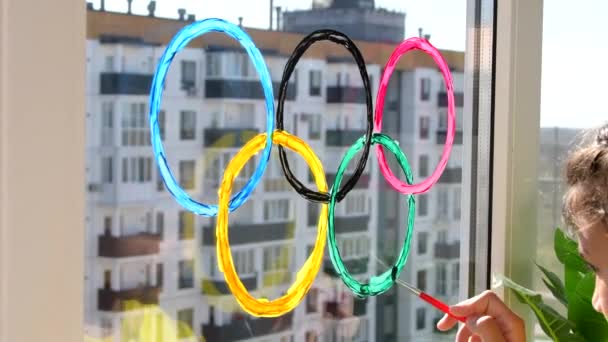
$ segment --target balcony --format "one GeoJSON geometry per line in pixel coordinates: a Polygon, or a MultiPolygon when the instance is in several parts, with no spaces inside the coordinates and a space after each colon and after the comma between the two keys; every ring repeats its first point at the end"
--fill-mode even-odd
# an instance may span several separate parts
{"type": "Polygon", "coordinates": [[[108,311],[117,312],[126,311],[140,307],[142,305],[151,305],[159,303],[159,294],[161,290],[161,287],[146,286],[137,288],[124,290],[98,289],[98,309],[101,311],[108,311]]]}
{"type": "MultiPolygon", "coordinates": [[[[271,223],[253,223],[249,224],[243,223],[230,225],[228,232],[228,238],[231,245],[258,243],[268,242],[276,240],[280,240],[293,239],[295,228],[294,222],[290,221],[289,222],[271,223]]],[[[215,228],[215,223],[212,223],[211,226],[207,226],[203,227],[203,246],[211,246],[215,247],[216,241],[215,228]]]]}
{"type": "Polygon", "coordinates": [[[444,184],[460,184],[462,181],[462,168],[446,168],[441,176],[439,180],[439,183],[444,184]]]}
{"type": "MultiPolygon", "coordinates": [[[[255,99],[262,100],[265,98],[262,86],[258,80],[211,79],[205,80],[205,97],[209,99],[229,98],[238,99],[255,99]]],[[[295,83],[289,83],[286,95],[286,100],[292,101],[295,100],[296,94],[296,88],[295,83]]],[[[273,90],[275,98],[278,98],[279,82],[273,82],[273,90]]]]}
{"type": "MultiPolygon", "coordinates": [[[[344,260],[344,264],[346,268],[351,275],[359,275],[368,273],[369,258],[360,258],[358,259],[354,259],[344,260]]],[[[324,261],[323,268],[323,272],[327,274],[332,277],[336,277],[338,276],[333,266],[333,265],[330,259],[324,261]]]]}
{"type": "Polygon", "coordinates": [[[363,215],[361,216],[357,216],[337,217],[339,216],[334,217],[334,225],[336,234],[356,232],[367,231],[368,227],[368,223],[370,218],[369,215],[363,215]]]}
{"type": "MultiPolygon", "coordinates": [[[[441,129],[441,128],[437,130],[436,135],[436,144],[441,145],[445,144],[446,139],[447,135],[447,129],[441,129]]],[[[462,145],[463,139],[463,132],[457,130],[455,133],[454,140],[454,144],[457,145],[462,145]]]]}
{"type": "Polygon", "coordinates": [[[346,103],[365,104],[366,102],[365,89],[362,87],[352,87],[336,86],[326,87],[326,103],[346,103]]]}
{"type": "Polygon", "coordinates": [[[135,235],[115,237],[116,236],[100,235],[98,239],[99,257],[111,257],[113,258],[140,256],[158,254],[159,252],[159,246],[162,239],[160,235],[148,233],[141,233],[135,235]]]}
{"type": "Polygon", "coordinates": [[[452,243],[436,243],[434,246],[434,257],[438,259],[458,259],[460,254],[460,246],[459,242],[454,242],[452,243]]]}
{"type": "MultiPolygon", "coordinates": [[[[438,99],[438,107],[443,108],[447,107],[448,106],[447,93],[443,92],[439,92],[437,97],[438,99]]],[[[454,92],[455,107],[459,108],[463,107],[464,98],[464,94],[461,92],[454,92]]]]}
{"type": "Polygon", "coordinates": [[[204,147],[211,148],[218,148],[241,147],[248,141],[256,135],[258,134],[258,130],[251,128],[245,128],[241,129],[235,128],[208,128],[203,131],[204,147]]]}
{"type": "MultiPolygon", "coordinates": [[[[202,279],[201,283],[202,295],[214,296],[231,295],[230,289],[224,280],[206,279],[202,279]]],[[[241,280],[248,291],[255,291],[257,288],[257,275],[253,274],[254,275],[246,275],[241,277],[241,280]]]]}
{"type": "MultiPolygon", "coordinates": [[[[369,186],[370,178],[370,174],[364,174],[366,173],[362,174],[358,181],[355,185],[354,189],[367,189],[369,186]]],[[[327,184],[331,186],[335,182],[336,174],[328,174],[327,177],[327,184]]],[[[349,175],[344,175],[341,183],[343,184],[350,178],[352,174],[347,174],[349,175]]],[[[357,161],[353,161],[351,162],[355,162],[357,161]]]]}
{"type": "Polygon", "coordinates": [[[275,334],[289,330],[291,330],[293,321],[293,313],[291,312],[279,317],[271,318],[254,318],[247,315],[238,316],[237,320],[234,318],[228,325],[218,326],[214,324],[203,324],[201,329],[203,336],[206,341],[218,341],[229,342],[261,337],[266,335],[275,334]]]}
{"type": "Polygon", "coordinates": [[[352,312],[348,312],[350,311],[348,306],[334,301],[330,301],[325,303],[325,313],[329,314],[335,319],[342,319],[355,316],[358,317],[365,316],[367,312],[367,299],[362,300],[355,298],[353,304],[352,312]]]}
{"type": "Polygon", "coordinates": [[[100,80],[100,93],[104,95],[149,95],[151,85],[153,74],[128,73],[106,72],[107,73],[101,73],[100,80]]]}
{"type": "Polygon", "coordinates": [[[326,130],[326,146],[348,147],[352,145],[355,141],[365,134],[365,130],[326,130]]]}

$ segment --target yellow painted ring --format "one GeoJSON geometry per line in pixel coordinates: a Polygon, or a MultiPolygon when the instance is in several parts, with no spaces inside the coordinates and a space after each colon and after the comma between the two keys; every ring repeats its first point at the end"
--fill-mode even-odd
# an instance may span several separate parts
{"type": "MultiPolygon", "coordinates": [[[[328,208],[327,204],[321,204],[321,208],[318,225],[318,235],[312,252],[298,273],[295,281],[283,296],[271,301],[264,299],[256,299],[249,293],[238,276],[233,262],[228,239],[228,208],[234,179],[250,158],[265,147],[266,137],[265,133],[254,137],[240,150],[230,162],[225,170],[218,193],[219,198],[216,231],[216,237],[218,265],[219,270],[223,273],[227,284],[240,306],[251,315],[261,317],[277,317],[293,310],[303,299],[312,285],[322,263],[327,236],[327,226],[328,208]]],[[[320,161],[309,146],[301,139],[281,130],[276,130],[273,134],[273,143],[286,147],[302,156],[312,171],[317,186],[321,192],[327,192],[327,186],[324,172],[320,161]]]]}

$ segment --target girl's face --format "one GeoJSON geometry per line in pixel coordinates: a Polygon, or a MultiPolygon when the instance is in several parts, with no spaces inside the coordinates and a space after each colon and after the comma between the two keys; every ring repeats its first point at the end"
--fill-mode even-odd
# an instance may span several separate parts
{"type": "Polygon", "coordinates": [[[593,308],[608,318],[608,225],[600,220],[599,222],[585,225],[581,225],[577,231],[579,242],[579,252],[596,274],[595,288],[592,300],[593,308]]]}

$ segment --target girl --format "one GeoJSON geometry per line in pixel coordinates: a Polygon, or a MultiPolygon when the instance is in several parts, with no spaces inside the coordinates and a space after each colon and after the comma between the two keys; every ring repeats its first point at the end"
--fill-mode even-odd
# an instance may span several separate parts
{"type": "MultiPolygon", "coordinates": [[[[566,225],[573,229],[578,239],[580,254],[587,262],[596,275],[595,288],[592,300],[593,308],[608,317],[608,247],[608,186],[608,124],[591,133],[592,141],[570,153],[566,162],[566,180],[568,188],[564,197],[563,214],[566,225]]],[[[524,321],[514,313],[491,291],[487,291],[451,307],[452,314],[468,317],[467,323],[460,328],[455,341],[462,342],[470,341],[489,342],[501,341],[512,342],[525,341],[524,321]]],[[[446,315],[437,324],[438,330],[450,330],[458,321],[446,315]]]]}

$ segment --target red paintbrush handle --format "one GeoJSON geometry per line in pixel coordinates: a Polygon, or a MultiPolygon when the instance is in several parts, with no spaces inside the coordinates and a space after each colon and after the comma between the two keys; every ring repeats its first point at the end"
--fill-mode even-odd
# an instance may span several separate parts
{"type": "Polygon", "coordinates": [[[456,316],[450,313],[450,310],[448,305],[423,292],[421,292],[419,296],[422,299],[432,305],[436,308],[454,318],[463,323],[466,323],[466,318],[462,317],[456,316]]]}

